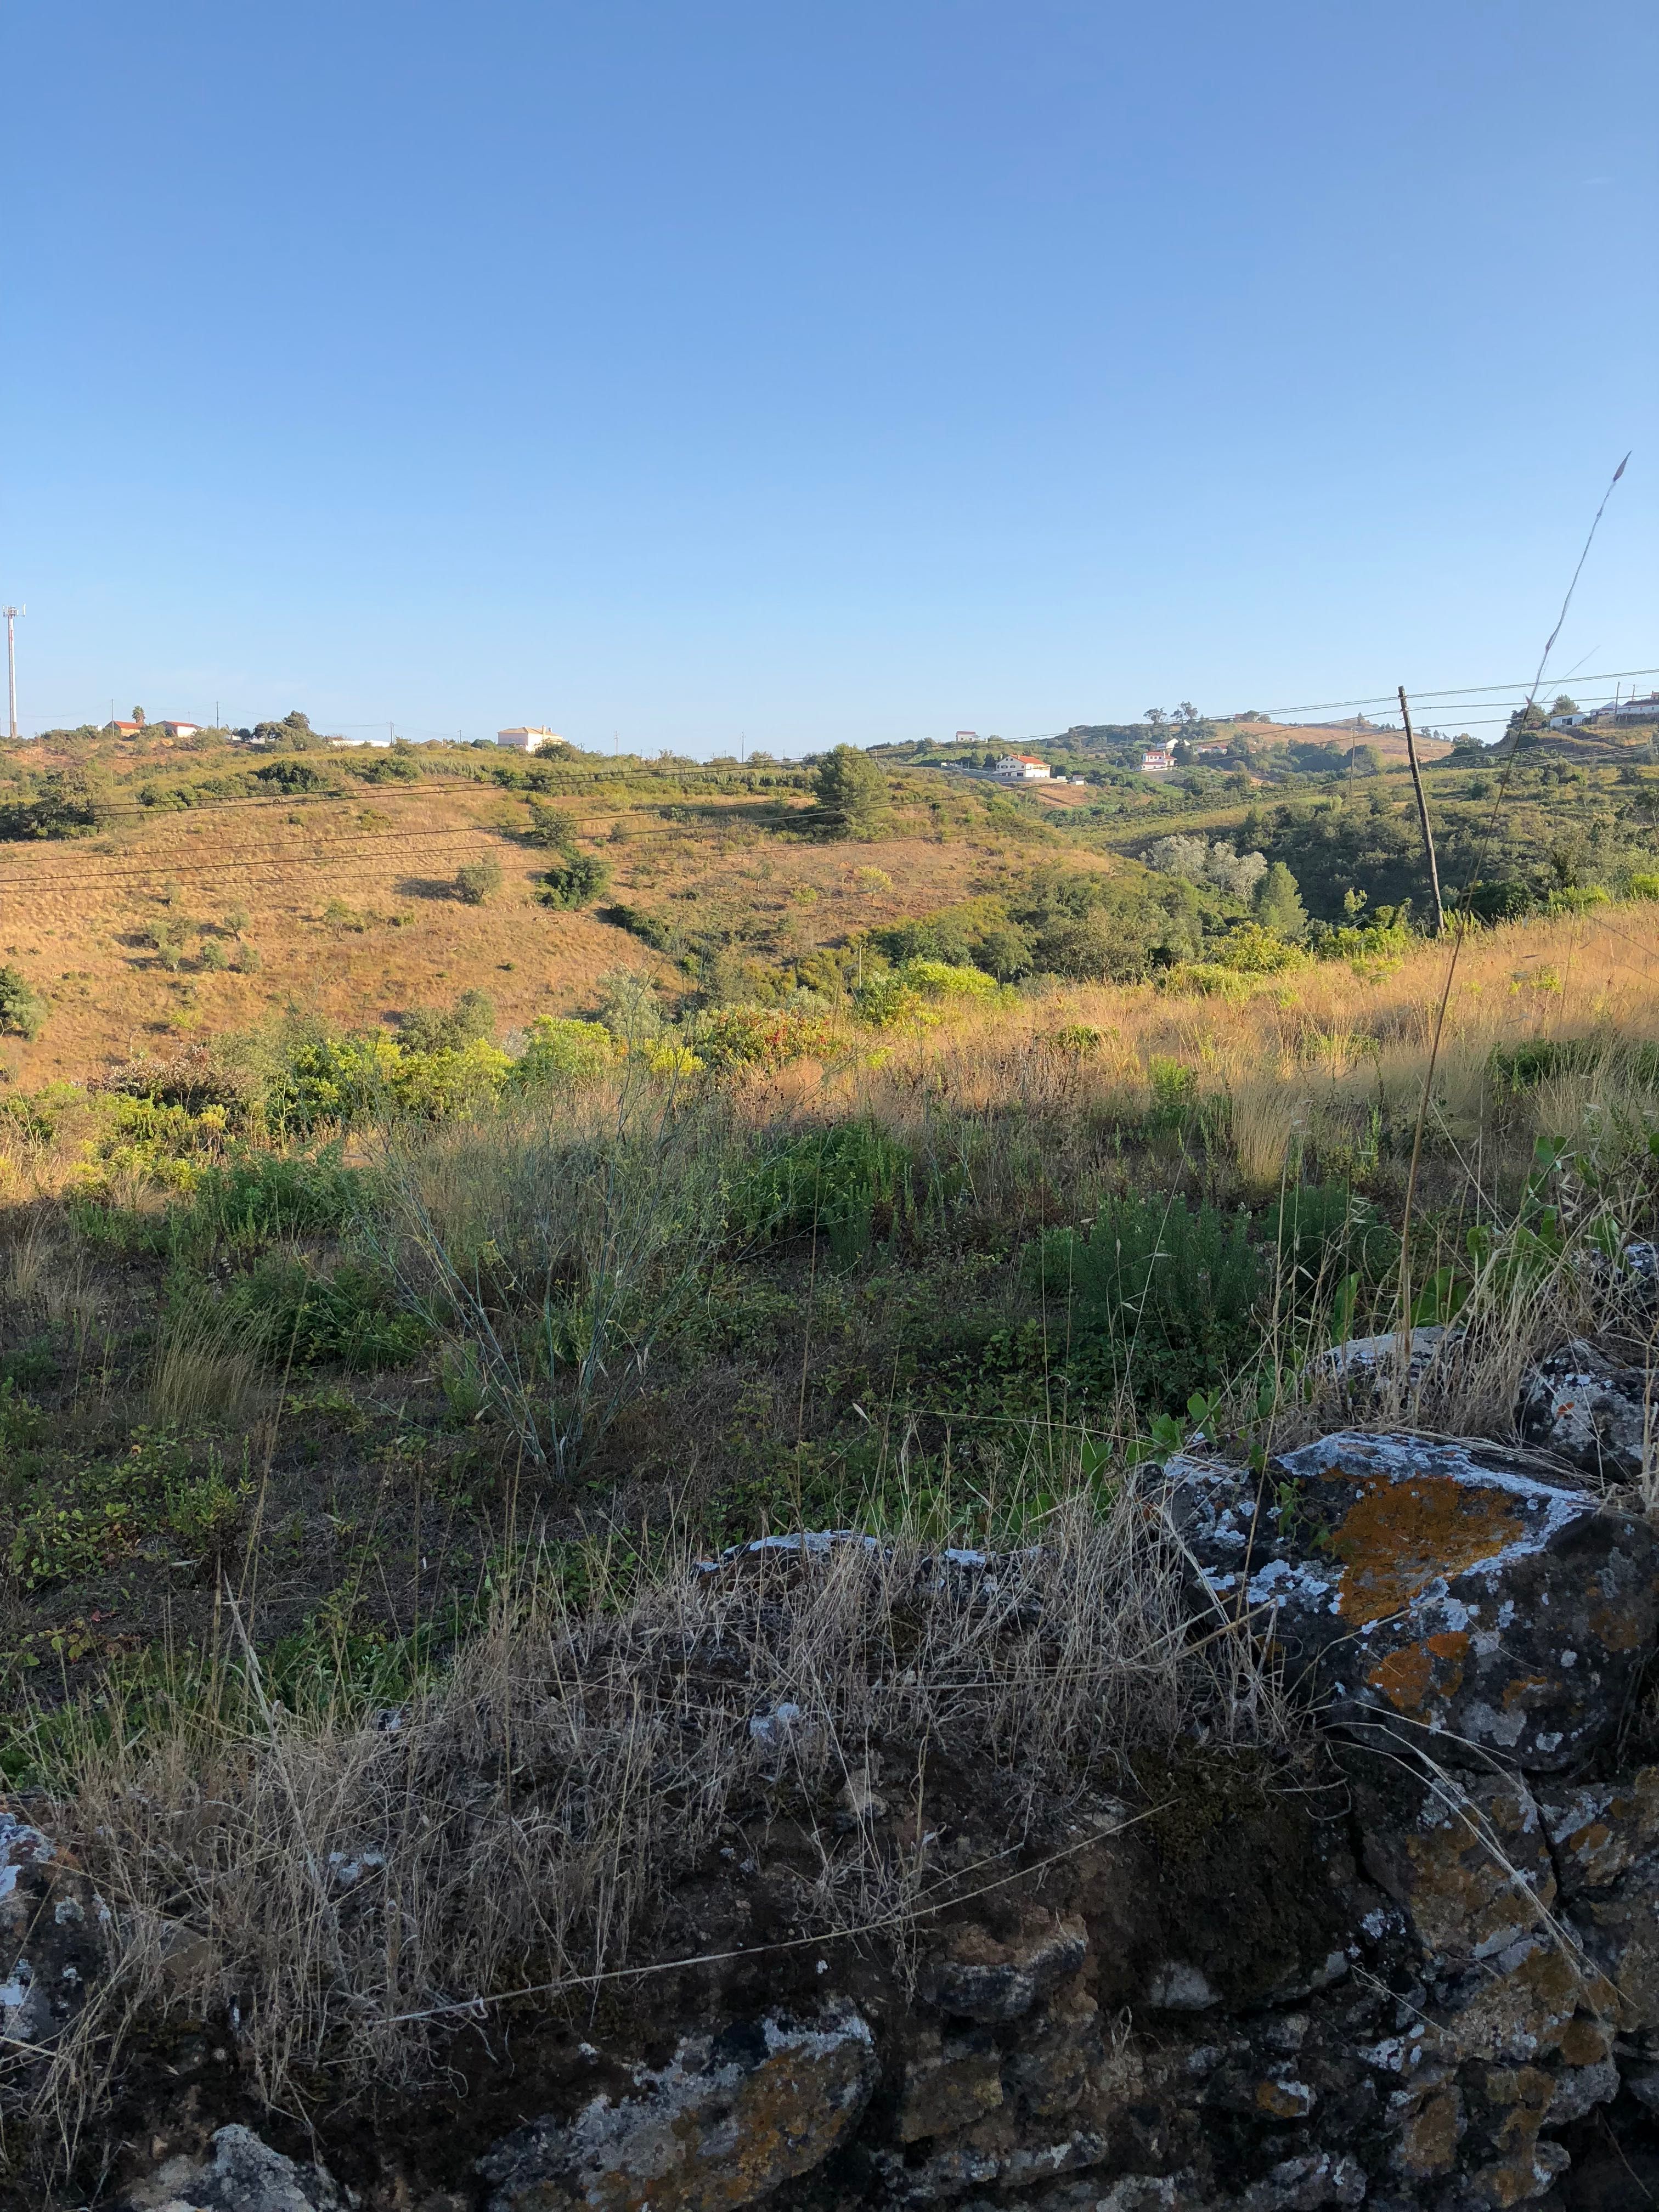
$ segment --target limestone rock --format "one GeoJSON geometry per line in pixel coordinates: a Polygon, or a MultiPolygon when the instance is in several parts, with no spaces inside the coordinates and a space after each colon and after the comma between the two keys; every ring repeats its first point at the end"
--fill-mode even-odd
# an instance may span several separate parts
{"type": "Polygon", "coordinates": [[[244,2126],[234,2124],[221,2128],[213,2136],[205,2161],[179,2155],[166,2161],[150,2179],[130,2191],[125,2202],[131,2212],[344,2212],[355,2200],[319,2166],[297,2162],[276,2152],[244,2126]]]}
{"type": "Polygon", "coordinates": [[[479,2171],[494,2186],[489,2212],[731,2212],[819,2164],[854,2128],[873,2089],[878,2069],[871,2029],[858,2014],[847,2009],[810,2022],[778,2014],[683,2043],[662,2070],[638,2069],[633,2098],[596,2098],[568,2126],[547,2118],[515,2130],[479,2160],[479,2171]]]}
{"type": "Polygon", "coordinates": [[[1564,1771],[1613,1732],[1626,1694],[1659,1629],[1659,1548],[1644,1521],[1603,1509],[1586,1492],[1542,1481],[1511,1452],[1410,1433],[1331,1435],[1269,1462],[1260,1485],[1238,1470],[1182,1454],[1164,1467],[1163,1503],[1212,1602],[1228,1613],[1243,1610],[1279,1641],[1294,1673],[1310,1674],[1333,1718],[1352,1723],[1380,1718],[1435,1734],[1438,1758],[1486,1766],[1492,1759],[1532,1773],[1564,1771]]]}
{"type": "Polygon", "coordinates": [[[1012,1941],[1000,1941],[982,1927],[969,1926],[951,1930],[943,1948],[924,1970],[920,1990],[926,2001],[947,2014],[991,2024],[1018,2019],[1083,1966],[1087,1954],[1088,1936],[1081,1920],[1038,1921],[1012,1941]]]}
{"type": "Polygon", "coordinates": [[[1639,1481],[1652,1465],[1658,1443],[1652,1399],[1656,1377],[1642,1368],[1620,1365],[1582,1340],[1571,1340],[1536,1365],[1524,1382],[1516,1413],[1521,1433],[1527,1443],[1557,1454],[1597,1479],[1624,1483],[1639,1481]]]}
{"type": "Polygon", "coordinates": [[[8,2043],[42,2049],[50,2045],[83,2002],[88,1985],[103,1966],[106,1911],[89,1880],[58,1843],[0,1802],[0,2034],[8,2043]]]}

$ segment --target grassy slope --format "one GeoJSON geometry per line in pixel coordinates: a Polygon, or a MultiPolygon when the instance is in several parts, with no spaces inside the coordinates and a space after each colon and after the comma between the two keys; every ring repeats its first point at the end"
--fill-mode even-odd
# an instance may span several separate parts
{"type": "MultiPolygon", "coordinates": [[[[505,1030],[541,1013],[587,1010],[606,971],[624,966],[665,978],[669,964],[635,937],[593,913],[557,912],[536,902],[532,886],[552,857],[523,841],[530,814],[523,797],[446,773],[441,754],[418,784],[352,785],[349,757],[302,755],[348,786],[345,797],[240,798],[182,812],[139,809],[132,796],[141,783],[223,770],[224,752],[204,761],[128,747],[112,765],[118,815],[94,837],[0,844],[0,956],[21,967],[52,1004],[52,1019],[37,1044],[8,1039],[3,1055],[20,1085],[88,1078],[139,1051],[162,1055],[196,1037],[255,1026],[294,1005],[345,1027],[392,1019],[400,1009],[476,988],[489,994],[505,1030]],[[149,929],[180,912],[210,927],[173,975],[146,939],[149,929]],[[236,943],[222,918],[240,908],[261,964],[252,976],[206,967],[200,946],[216,938],[234,957],[236,943]],[[461,904],[449,888],[460,863],[490,855],[503,867],[504,890],[481,908],[461,904]],[[351,920],[328,920],[331,901],[350,910],[351,920]]],[[[892,835],[860,844],[823,844],[789,832],[790,818],[811,803],[804,776],[765,798],[716,773],[650,775],[575,778],[548,795],[577,821],[583,848],[601,853],[614,871],[609,896],[746,942],[768,963],[787,962],[872,925],[959,902],[1043,841],[1036,814],[997,794],[939,794],[927,778],[904,779],[916,802],[896,816],[892,835]],[[871,889],[867,869],[884,871],[893,888],[871,889]]],[[[1109,866],[1107,858],[1084,854],[1081,866],[1109,866]]],[[[30,757],[43,770],[72,763],[30,757]]]]}
{"type": "MultiPolygon", "coordinates": [[[[1119,1435],[1258,1358],[1257,1334],[1146,1369],[1135,1402],[1115,1402],[1084,1354],[1089,1328],[1034,1298],[1033,1243],[1048,1224],[1089,1222],[1114,1195],[1146,1190],[1251,1209],[1260,1235],[1285,1175],[1355,1190],[1385,1223],[1398,1220],[1445,951],[1428,945],[1380,975],[1329,963],[1271,980],[1237,1000],[1185,997],[1146,987],[1061,988],[871,1048],[851,1030],[835,1055],[714,1094],[685,1152],[734,1194],[700,1273],[695,1323],[667,1342],[570,1487],[538,1472],[483,1395],[465,1327],[391,1348],[368,1373],[303,1345],[281,1285],[301,1264],[325,1285],[365,1255],[341,1229],[269,1226],[251,1239],[169,1237],[188,1206],[138,1182],[120,1186],[127,1207],[88,1222],[57,1199],[80,1142],[74,1111],[46,1143],[16,1127],[4,1141],[9,1201],[0,1218],[0,1347],[8,1465],[0,1515],[0,1646],[21,1680],[62,1688],[111,1656],[210,1629],[222,1571],[233,1571],[264,1641],[320,1621],[323,1655],[356,1637],[362,1651],[472,1596],[509,1534],[571,1539],[597,1519],[724,1540],[779,1521],[843,1522],[893,1485],[971,1521],[1030,1479],[1032,1439],[1056,1419],[1119,1435]],[[820,1192],[821,1235],[744,1226],[769,1218],[742,1196],[807,1127],[881,1132],[864,1199],[838,1217],[820,1192]],[[276,1272],[246,1310],[276,1321],[263,1356],[246,1329],[193,1331],[191,1319],[264,1266],[276,1272]]],[[[1568,1155],[1562,1183],[1579,1222],[1600,1188],[1632,1231],[1652,1228],[1647,1130],[1659,1127],[1655,1070],[1618,1060],[1619,1041],[1659,1037],[1659,912],[1639,904],[1483,934],[1463,955],[1433,1091],[1419,1201],[1419,1283],[1442,1261],[1462,1267],[1468,1227],[1516,1218],[1538,1139],[1568,1155]],[[1492,1076],[1494,1051],[1580,1038],[1603,1055],[1516,1097],[1492,1076]]],[[[463,1252],[530,1206],[537,1218],[597,1188],[582,1133],[607,1114],[603,1091],[537,1121],[416,1133],[402,1184],[463,1252]]],[[[1484,1401],[1439,1409],[1440,1426],[1508,1418],[1500,1380],[1484,1401]]],[[[1534,1333],[1565,1310],[1542,1300],[1526,1322],[1534,1333]]],[[[372,1161],[379,1140],[362,1130],[349,1156],[372,1161]]],[[[1385,1316],[1389,1283],[1364,1291],[1385,1316]]]]}

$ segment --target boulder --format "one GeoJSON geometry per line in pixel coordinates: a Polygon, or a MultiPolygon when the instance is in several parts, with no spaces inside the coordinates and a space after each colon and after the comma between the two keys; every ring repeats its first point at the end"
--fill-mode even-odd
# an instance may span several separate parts
{"type": "Polygon", "coordinates": [[[1640,1482],[1651,1469],[1656,1455],[1652,1396],[1656,1377],[1645,1368],[1620,1364],[1583,1340],[1573,1339],[1536,1364],[1523,1382],[1516,1413],[1520,1432],[1528,1443],[1556,1455],[1598,1480],[1622,1484],[1640,1482]]]}
{"type": "Polygon", "coordinates": [[[1610,1736],[1659,1626],[1659,1547],[1645,1522],[1565,1483],[1545,1481],[1515,1452],[1415,1434],[1343,1431],[1270,1460],[1261,1477],[1191,1455],[1175,1455],[1163,1469],[1163,1504],[1207,1604],[1274,1636],[1296,1676],[1307,1678],[1332,1718],[1352,1724],[1384,1721],[1401,1737],[1433,1735],[1437,1759],[1547,1773],[1569,1769],[1610,1736]]]}
{"type": "Polygon", "coordinates": [[[878,2067],[871,2029],[857,2013],[842,2009],[810,2022],[776,2014],[683,2042],[665,2069],[635,2071],[636,2095],[616,2101],[600,2095],[567,2124],[548,2117],[515,2130],[479,2160],[479,2172],[494,2186],[489,2212],[731,2212],[819,2165],[854,2128],[874,2087],[878,2067]]]}
{"type": "Polygon", "coordinates": [[[167,2160],[149,2179],[130,2191],[125,2202],[129,2212],[345,2212],[356,2200],[322,2166],[294,2160],[276,2152],[243,2125],[221,2127],[212,2137],[207,2158],[199,2160],[183,2154],[167,2160]]]}

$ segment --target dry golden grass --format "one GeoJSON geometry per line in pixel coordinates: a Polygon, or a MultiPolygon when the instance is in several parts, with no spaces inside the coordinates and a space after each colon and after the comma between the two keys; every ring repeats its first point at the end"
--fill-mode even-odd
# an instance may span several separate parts
{"type": "Polygon", "coordinates": [[[1083,1502],[1050,1513],[1041,1548],[1008,1559],[991,1576],[927,1559],[916,1544],[836,1543],[807,1559],[767,1554],[709,1573],[678,1566],[639,1584],[617,1584],[596,1553],[590,1601],[573,1607],[557,1578],[510,1592],[440,1689],[386,1717],[274,1711],[230,1611],[228,1645],[210,1679],[183,1685],[171,1714],[143,1738],[88,1729],[52,1820],[75,1844],[110,1911],[111,1970],[51,2062],[40,2102],[72,2140],[100,2102],[137,2019],[228,2020],[248,2084],[266,2105],[289,2107],[323,2075],[343,2091],[397,2081],[431,2061],[477,2004],[531,1984],[540,2010],[652,1959],[653,1917],[672,1884],[726,1836],[763,1804],[796,1821],[817,1853],[815,1874],[795,1881],[795,1936],[894,1944],[953,1890],[923,1815],[939,1820],[927,1759],[939,1752],[982,1779],[981,1831],[994,1864],[1039,1821],[1124,1778],[1127,1755],[1202,1724],[1212,1744],[1262,1741],[1283,1732],[1284,1710],[1239,1637],[1188,1634],[1177,1558],[1127,1491],[1104,1515],[1083,1502]],[[849,1784],[874,1773],[895,1820],[837,1821],[849,1784]]]}
{"type": "MultiPolygon", "coordinates": [[[[622,966],[672,981],[670,964],[636,938],[590,912],[556,911],[537,902],[532,887],[550,859],[511,834],[529,819],[523,806],[502,792],[434,782],[376,788],[345,801],[264,800],[131,822],[94,841],[0,847],[0,888],[10,920],[0,947],[49,999],[52,1016],[38,1042],[6,1039],[3,1056],[19,1085],[88,1078],[140,1051],[161,1057],[199,1037],[258,1026],[296,1005],[341,1028],[370,1026],[406,1007],[481,988],[494,1000],[503,1031],[542,1013],[586,1011],[596,1002],[600,977],[622,966]],[[177,912],[214,925],[228,957],[236,953],[223,918],[238,908],[259,960],[255,974],[203,969],[194,938],[182,973],[167,972],[145,933],[177,912]],[[459,903],[447,890],[462,860],[495,857],[505,877],[502,891],[478,908],[459,903]],[[331,901],[368,922],[362,929],[327,917],[331,901]]],[[[780,957],[796,958],[860,928],[934,911],[972,895],[988,863],[1007,857],[999,839],[898,836],[854,847],[780,837],[756,825],[753,799],[696,799],[693,823],[665,822],[659,805],[569,803],[584,842],[614,869],[611,896],[656,910],[745,918],[773,933],[780,957]]],[[[1114,863],[1079,854],[1076,865],[1106,868],[1114,863]]]]}

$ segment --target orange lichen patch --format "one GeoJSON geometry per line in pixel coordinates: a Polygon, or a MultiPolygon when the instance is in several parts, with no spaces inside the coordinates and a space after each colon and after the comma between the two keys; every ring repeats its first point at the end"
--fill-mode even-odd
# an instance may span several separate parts
{"type": "Polygon", "coordinates": [[[1546,1678],[1539,1675],[1516,1675],[1506,1686],[1501,1698],[1504,1711],[1512,1711],[1518,1706],[1524,1705],[1534,1692],[1549,1692],[1554,1686],[1546,1678]]]}
{"type": "Polygon", "coordinates": [[[1638,1608],[1634,1603],[1617,1604],[1592,1604],[1588,1610],[1588,1623],[1592,1632],[1608,1652],[1625,1652],[1635,1649],[1642,1640],[1642,1627],[1638,1608]]]}
{"type": "Polygon", "coordinates": [[[1465,1632],[1446,1632],[1384,1656],[1370,1670],[1367,1679],[1401,1713],[1422,1713],[1434,1695],[1449,1698],[1461,1686],[1470,1638],[1465,1632]]]}
{"type": "Polygon", "coordinates": [[[1370,1623],[1395,1614],[1437,1577],[1452,1577],[1521,1541],[1529,1532],[1522,1510],[1501,1492],[1440,1480],[1382,1481],[1364,1486],[1329,1540],[1330,1548],[1346,1566],[1337,1610],[1349,1619],[1370,1623]]]}

